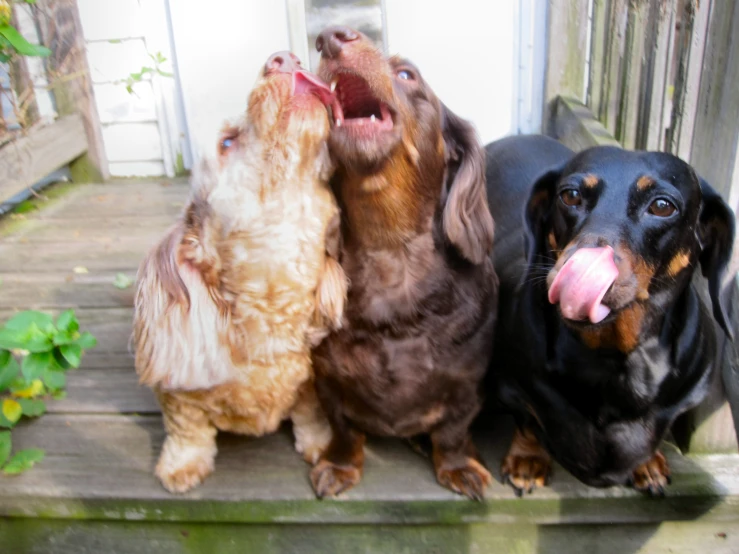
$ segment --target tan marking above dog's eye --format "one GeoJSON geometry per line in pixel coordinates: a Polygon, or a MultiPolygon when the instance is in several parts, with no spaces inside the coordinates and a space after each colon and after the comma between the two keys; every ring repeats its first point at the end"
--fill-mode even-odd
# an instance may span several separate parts
{"type": "Polygon", "coordinates": [[[637,181],[636,185],[638,190],[643,191],[655,184],[655,181],[651,178],[645,175],[640,177],[637,181]]]}
{"type": "Polygon", "coordinates": [[[596,175],[592,174],[587,174],[583,179],[583,185],[588,188],[591,188],[596,187],[600,180],[596,175]]]}
{"type": "Polygon", "coordinates": [[[663,198],[658,198],[650,204],[648,209],[649,213],[658,217],[666,218],[674,214],[677,210],[676,206],[668,200],[663,198]]]}
{"type": "Polygon", "coordinates": [[[580,192],[577,189],[571,188],[562,191],[559,196],[561,201],[567,206],[571,207],[580,205],[582,201],[580,192]]]}

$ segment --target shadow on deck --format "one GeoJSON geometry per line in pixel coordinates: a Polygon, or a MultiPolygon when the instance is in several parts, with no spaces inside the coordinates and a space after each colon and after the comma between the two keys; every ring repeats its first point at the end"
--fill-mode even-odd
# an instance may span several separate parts
{"type": "MultiPolygon", "coordinates": [[[[551,486],[522,499],[496,481],[481,504],[462,499],[436,485],[430,463],[397,440],[370,440],[362,485],[337,500],[315,501],[308,480],[308,467],[293,450],[289,430],[259,440],[221,434],[215,473],[202,486],[181,497],[168,494],[151,474],[164,436],[158,408],[150,391],[138,386],[129,349],[133,288],[118,290],[113,284],[117,272],[133,277],[141,257],[179,213],[189,189],[183,180],[70,186],[36,211],[0,222],[0,322],[17,309],[76,310],[82,326],[98,337],[99,346],[84,357],[81,369],[69,373],[67,398],[49,403],[49,413],[14,430],[15,447],[42,447],[47,457],[32,470],[18,477],[0,476],[0,553],[219,552],[379,552],[497,552],[534,553],[739,552],[739,455],[683,456],[668,448],[674,479],[665,499],[649,499],[625,488],[589,489],[558,468],[551,486]]],[[[511,435],[510,423],[504,421],[477,441],[490,468],[496,469],[511,435]]]]}

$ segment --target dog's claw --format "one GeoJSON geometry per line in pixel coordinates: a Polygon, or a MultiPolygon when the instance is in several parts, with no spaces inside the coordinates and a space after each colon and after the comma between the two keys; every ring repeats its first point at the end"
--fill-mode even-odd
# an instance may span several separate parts
{"type": "Polygon", "coordinates": [[[492,477],[485,467],[479,462],[472,458],[468,458],[466,465],[460,467],[446,468],[448,467],[436,468],[437,479],[440,484],[458,494],[464,495],[473,500],[480,501],[484,501],[484,492],[487,487],[492,481],[492,477]]]}
{"type": "Polygon", "coordinates": [[[657,451],[652,459],[638,467],[634,471],[629,483],[630,486],[637,490],[648,494],[653,497],[664,497],[666,494],[665,487],[671,483],[671,479],[669,467],[667,460],[661,452],[657,451]]]}
{"type": "Polygon", "coordinates": [[[353,466],[338,466],[325,459],[319,461],[317,465],[311,471],[310,477],[313,488],[318,498],[333,497],[338,495],[356,485],[361,480],[361,471],[357,468],[353,466]]]}
{"type": "Polygon", "coordinates": [[[525,494],[531,494],[537,488],[546,486],[549,482],[549,478],[551,473],[551,463],[549,459],[539,456],[525,457],[527,456],[508,455],[503,461],[501,468],[501,479],[503,483],[508,483],[514,490],[516,496],[521,497],[525,494]]]}

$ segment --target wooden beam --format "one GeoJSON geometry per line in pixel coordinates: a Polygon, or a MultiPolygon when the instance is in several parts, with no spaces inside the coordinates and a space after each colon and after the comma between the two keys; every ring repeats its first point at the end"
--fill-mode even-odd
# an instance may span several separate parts
{"type": "Polygon", "coordinates": [[[87,141],[82,118],[78,113],[60,118],[53,124],[33,130],[26,136],[22,136],[2,147],[0,151],[0,201],[6,200],[27,188],[52,172],[80,157],[87,151],[87,141]]]}
{"type": "MultiPolygon", "coordinates": [[[[14,54],[9,63],[9,74],[11,86],[15,93],[15,102],[16,116],[21,127],[26,128],[30,127],[39,120],[39,109],[36,100],[33,82],[29,74],[27,61],[25,56],[14,54]]],[[[11,23],[16,29],[20,29],[20,27],[17,15],[13,12],[12,14],[11,23]]]]}
{"type": "Polygon", "coordinates": [[[47,60],[47,73],[54,97],[57,111],[60,116],[76,113],[81,114],[84,127],[87,137],[88,149],[85,155],[74,161],[70,167],[73,179],[81,182],[100,181],[109,177],[108,163],[106,157],[99,117],[94,99],[90,72],[85,52],[85,43],[76,0],[38,0],[35,13],[44,44],[52,50],[52,54],[47,60]]]}
{"type": "Polygon", "coordinates": [[[588,0],[550,0],[548,10],[547,65],[545,75],[543,128],[548,134],[553,120],[556,98],[560,95],[571,97],[581,101],[585,99],[587,67],[587,34],[589,25],[588,0]]]}
{"type": "Polygon", "coordinates": [[[554,103],[553,116],[550,135],[572,149],[577,151],[594,146],[608,145],[615,146],[621,146],[583,103],[571,98],[558,97],[554,103]]]}

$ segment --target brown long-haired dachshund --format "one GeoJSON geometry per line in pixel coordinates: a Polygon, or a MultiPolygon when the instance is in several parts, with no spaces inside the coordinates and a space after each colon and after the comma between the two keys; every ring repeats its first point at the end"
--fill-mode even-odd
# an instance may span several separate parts
{"type": "Polygon", "coordinates": [[[451,112],[440,102],[414,66],[401,58],[383,56],[364,35],[347,28],[330,28],[321,33],[316,44],[322,55],[319,76],[334,86],[338,101],[334,106],[329,146],[339,165],[332,184],[342,211],[340,261],[350,283],[342,328],[333,332],[313,351],[317,392],[333,429],[333,440],[310,475],[318,497],[335,495],[358,483],[363,469],[365,432],[401,438],[430,433],[436,477],[444,487],[479,500],[491,479],[470,439],[468,427],[480,408],[479,387],[487,365],[494,326],[498,284],[489,255],[493,240],[493,222],[487,207],[483,168],[483,153],[471,125],[451,112]]]}
{"type": "Polygon", "coordinates": [[[250,96],[246,115],[222,134],[217,163],[194,177],[192,197],[181,219],[145,259],[140,269],[134,320],[136,368],[142,382],[155,390],[162,408],[167,435],[155,473],[171,492],[183,492],[200,483],[214,468],[217,429],[259,436],[275,430],[286,416],[293,420],[297,450],[313,464],[330,439],[330,429],[318,404],[312,381],[310,349],[333,326],[339,326],[346,292],[345,278],[335,258],[338,247],[338,209],[327,182],[333,167],[327,148],[329,125],[326,104],[333,98],[327,86],[299,68],[299,61],[289,52],[272,55],[250,96]]]}

